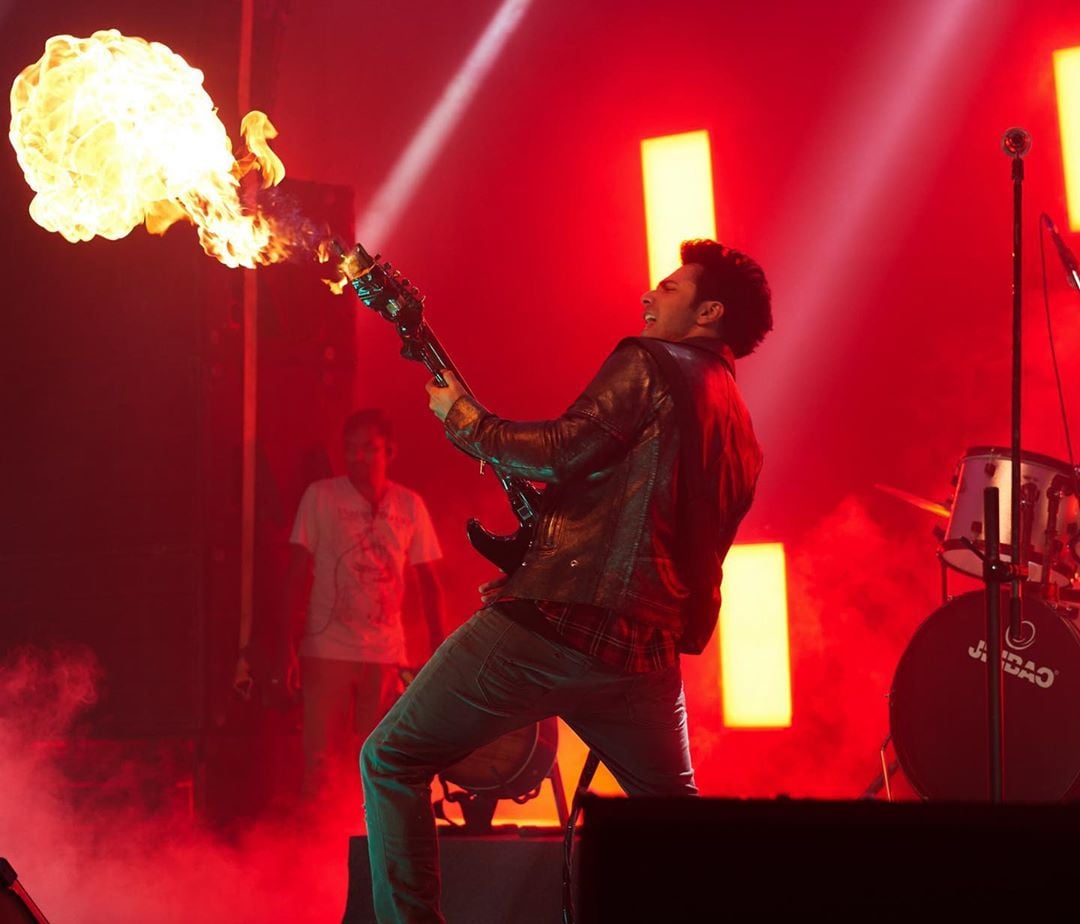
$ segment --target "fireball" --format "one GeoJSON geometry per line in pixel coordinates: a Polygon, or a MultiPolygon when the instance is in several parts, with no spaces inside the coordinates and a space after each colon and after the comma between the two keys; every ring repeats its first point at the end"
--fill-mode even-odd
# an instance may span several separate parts
{"type": "Polygon", "coordinates": [[[28,184],[35,192],[29,211],[34,222],[74,243],[99,236],[115,241],[141,224],[158,235],[182,217],[195,224],[202,249],[228,266],[254,267],[288,258],[294,245],[267,217],[241,203],[240,180],[252,168],[261,171],[264,186],[280,183],[285,168],[266,143],[278,133],[263,112],[248,113],[241,124],[248,152],[239,162],[233,156],[231,142],[203,85],[203,75],[165,45],[106,29],[83,39],[62,35],[49,38],[42,58],[22,71],[12,85],[10,139],[28,184]]]}

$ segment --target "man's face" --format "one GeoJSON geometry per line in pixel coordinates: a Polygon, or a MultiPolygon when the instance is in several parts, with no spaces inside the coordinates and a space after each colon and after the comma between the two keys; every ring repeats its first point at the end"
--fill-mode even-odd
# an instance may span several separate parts
{"type": "Polygon", "coordinates": [[[712,332],[707,328],[703,328],[699,321],[701,306],[697,304],[697,292],[696,281],[702,269],[698,264],[687,264],[680,267],[664,279],[653,289],[645,293],[641,299],[644,309],[645,327],[640,336],[676,341],[712,332]]]}
{"type": "Polygon", "coordinates": [[[351,481],[369,484],[379,484],[386,480],[388,464],[393,457],[393,446],[374,427],[362,426],[347,434],[344,442],[346,467],[351,481]]]}

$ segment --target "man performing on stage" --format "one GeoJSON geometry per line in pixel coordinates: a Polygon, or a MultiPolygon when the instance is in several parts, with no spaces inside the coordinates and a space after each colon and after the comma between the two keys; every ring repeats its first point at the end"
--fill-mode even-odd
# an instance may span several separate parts
{"type": "Polygon", "coordinates": [[[456,446],[517,476],[546,484],[536,533],[520,569],[481,588],[486,606],[450,636],[364,744],[361,759],[376,914],[380,922],[440,922],[438,850],[429,787],[434,774],[508,731],[557,713],[598,754],[628,795],[691,796],[697,793],[689,751],[679,652],[700,653],[716,625],[722,562],[751,501],[763,458],[734,378],[734,359],[751,353],[772,327],[770,291],[756,262],[713,241],[684,241],[681,266],[643,297],[645,329],[617,346],[584,392],[560,418],[533,424],[502,420],[481,407],[448,372],[445,389],[429,383],[430,406],[456,446]]]}

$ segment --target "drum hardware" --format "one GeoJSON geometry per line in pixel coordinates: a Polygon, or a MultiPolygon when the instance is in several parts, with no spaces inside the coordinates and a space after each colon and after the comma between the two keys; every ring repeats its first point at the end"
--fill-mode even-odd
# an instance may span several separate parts
{"type": "MultiPolygon", "coordinates": [[[[1048,514],[1044,534],[1043,559],[1048,562],[1058,560],[1063,549],[1063,544],[1059,538],[1059,532],[1056,527],[1058,512],[1063,498],[1073,494],[1072,485],[1075,478],[1067,478],[1058,473],[1052,481],[1047,491],[1048,507],[1048,514]]],[[[1042,584],[1045,590],[1049,589],[1048,569],[1044,569],[1042,584]]],[[[1076,523],[1067,524],[1075,530],[1076,523]]]]}
{"type": "MultiPolygon", "coordinates": [[[[1080,595],[1063,577],[1076,573],[1071,549],[1077,535],[1077,507],[1071,479],[1056,460],[1026,454],[1022,459],[1025,479],[1022,494],[1027,524],[1021,523],[1022,554],[1015,563],[996,524],[1002,505],[996,484],[984,488],[982,517],[971,517],[971,489],[984,477],[997,482],[1011,474],[1010,461],[991,448],[971,449],[960,464],[953,510],[964,517],[952,516],[938,553],[942,565],[971,574],[975,560],[994,598],[987,622],[978,591],[945,601],[917,630],[899,663],[890,696],[890,731],[898,763],[919,795],[932,799],[982,799],[985,774],[1012,800],[1054,801],[1080,791],[1080,738],[1073,749],[1042,716],[1048,704],[1061,712],[1065,724],[1080,695],[1080,632],[1076,627],[1080,595]],[[1017,628],[1001,626],[1002,584],[1029,578],[1023,585],[1022,617],[1017,628]],[[1001,746],[1001,726],[994,726],[995,704],[1010,719],[1009,771],[994,779],[995,756],[1001,767],[1007,761],[1001,746]],[[1003,664],[1009,698],[1002,697],[1002,672],[978,670],[980,664],[1003,664]],[[1071,653],[1077,662],[1075,681],[1066,661],[1071,653]]],[[[885,741],[879,754],[883,769],[876,782],[891,796],[885,741]]]]}
{"type": "MultiPolygon", "coordinates": [[[[1045,455],[1023,452],[1020,465],[1022,509],[1020,529],[1021,562],[1026,562],[1035,580],[1043,580],[1042,571],[1048,571],[1045,580],[1064,587],[1075,579],[1078,556],[1071,551],[1078,537],[1076,525],[1080,520],[1080,505],[1074,491],[1069,488],[1075,477],[1071,466],[1045,455]],[[1062,536],[1068,536],[1071,543],[1060,543],[1062,536]],[[1038,547],[1032,540],[1038,536],[1038,547]]],[[[985,551],[984,520],[982,489],[992,486],[999,488],[1002,495],[998,510],[1000,525],[999,556],[1006,561],[1012,561],[1012,530],[1007,521],[1012,465],[1007,449],[991,446],[969,448],[958,464],[953,479],[954,489],[949,520],[939,547],[939,556],[953,569],[974,577],[982,577],[983,563],[979,555],[985,551]],[[964,539],[975,543],[973,548],[964,539]]]]}
{"type": "Polygon", "coordinates": [[[1062,618],[1076,620],[1080,615],[1080,590],[1071,588],[1057,588],[1052,585],[1046,602],[1055,609],[1062,618]]]}
{"type": "Polygon", "coordinates": [[[899,768],[899,762],[894,759],[890,764],[886,759],[886,752],[891,740],[891,735],[886,737],[879,751],[879,757],[882,768],[882,779],[886,791],[887,801],[892,802],[893,800],[890,781],[892,774],[899,768]]]}
{"type": "Polygon", "coordinates": [[[436,816],[448,822],[443,803],[459,803],[465,824],[452,823],[441,829],[443,834],[488,834],[518,831],[517,824],[492,826],[492,819],[500,799],[505,799],[523,804],[537,797],[545,779],[551,782],[560,827],[565,825],[569,814],[557,759],[558,726],[556,717],[550,717],[508,733],[475,750],[438,775],[445,796],[435,804],[436,816]],[[451,791],[450,783],[460,788],[451,791]]]}
{"type": "MultiPolygon", "coordinates": [[[[1000,646],[1000,598],[993,584],[1014,583],[1010,600],[1009,637],[1018,638],[1021,632],[1019,584],[1030,576],[1043,600],[1051,600],[1061,588],[1070,586],[1076,575],[1076,556],[1060,540],[1060,536],[1075,536],[1080,513],[1073,485],[1077,475],[1072,466],[1038,453],[1022,452],[1019,467],[1005,450],[994,447],[974,447],[964,455],[953,478],[955,492],[951,516],[938,552],[942,560],[955,569],[982,578],[987,585],[988,646],[1000,646]],[[1005,514],[1010,506],[1019,516],[1015,530],[1005,514]],[[983,487],[981,518],[976,505],[979,487],[983,487]],[[991,518],[999,524],[995,539],[990,536],[991,518]]],[[[988,719],[993,727],[987,743],[992,752],[1001,753],[1001,679],[999,671],[990,669],[987,678],[988,719]]],[[[1000,777],[1002,757],[991,759],[991,797],[998,802],[1003,791],[1000,777]]],[[[989,664],[996,665],[996,654],[991,651],[989,664]]]]}
{"type": "MultiPolygon", "coordinates": [[[[920,625],[902,658],[889,696],[891,733],[879,751],[880,771],[862,796],[871,799],[884,790],[886,799],[897,797],[890,778],[900,768],[923,799],[981,799],[992,762],[982,751],[991,741],[980,716],[991,716],[988,671],[976,669],[976,688],[972,691],[971,666],[999,662],[1005,664],[1005,692],[1014,697],[1017,676],[1024,681],[1018,703],[1004,702],[1007,716],[1027,726],[1036,721],[1036,731],[1020,727],[1010,732],[1010,750],[1015,742],[1019,752],[1009,759],[1003,787],[1011,799],[1056,800],[1067,794],[1080,796],[1080,745],[1077,741],[1075,773],[1060,767],[1046,770],[1057,758],[1042,758],[1056,749],[1052,741],[1031,741],[1037,730],[1050,734],[1035,707],[1024,701],[1029,690],[1047,691],[1030,681],[1049,682],[1055,697],[1070,686],[1061,676],[1066,672],[1047,656],[1047,639],[1066,633],[1052,648],[1070,657],[1080,642],[1080,583],[1075,582],[1080,541],[1080,516],[1074,467],[1049,457],[1025,451],[1021,459],[1023,517],[1020,526],[1021,552],[1014,566],[1009,526],[1000,524],[996,543],[989,534],[995,514],[1004,520],[1008,497],[987,504],[986,487],[1007,492],[1013,469],[1006,449],[976,446],[965,453],[952,478],[954,498],[943,506],[884,486],[876,487],[930,512],[949,511],[948,523],[935,528],[941,577],[941,606],[920,625]],[[1023,609],[1018,631],[1001,626],[1000,601],[1006,594],[997,589],[999,650],[991,655],[980,592],[949,597],[948,572],[959,571],[998,584],[1022,581],[1023,609]],[[964,694],[958,698],[953,689],[942,690],[933,703],[915,706],[909,690],[927,681],[907,674],[964,672],[964,694]],[[959,606],[970,638],[953,640],[951,654],[930,653],[920,638],[938,623],[956,619],[959,606]],[[946,766],[941,780],[923,765],[936,759],[946,766]],[[972,749],[971,735],[982,742],[972,749]],[[890,742],[896,759],[888,760],[890,742]],[[908,715],[913,709],[919,713],[915,720],[908,715]],[[938,757],[927,757],[932,747],[938,757]]],[[[1069,707],[1080,701],[1079,687],[1069,707]]]]}
{"type": "Polygon", "coordinates": [[[900,767],[899,761],[895,758],[889,762],[886,755],[891,741],[891,734],[884,739],[879,751],[880,772],[859,797],[860,800],[874,800],[883,788],[886,793],[886,801],[890,802],[894,801],[891,785],[891,779],[900,767]]]}

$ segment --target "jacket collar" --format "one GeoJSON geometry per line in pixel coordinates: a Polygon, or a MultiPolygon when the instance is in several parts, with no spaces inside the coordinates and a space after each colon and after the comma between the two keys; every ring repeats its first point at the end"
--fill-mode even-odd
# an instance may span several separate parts
{"type": "Polygon", "coordinates": [[[650,340],[681,347],[689,347],[693,349],[709,353],[722,361],[734,379],[735,376],[735,357],[729,345],[719,337],[697,337],[676,341],[662,340],[658,338],[643,338],[634,337],[625,339],[636,340],[650,340]]]}

